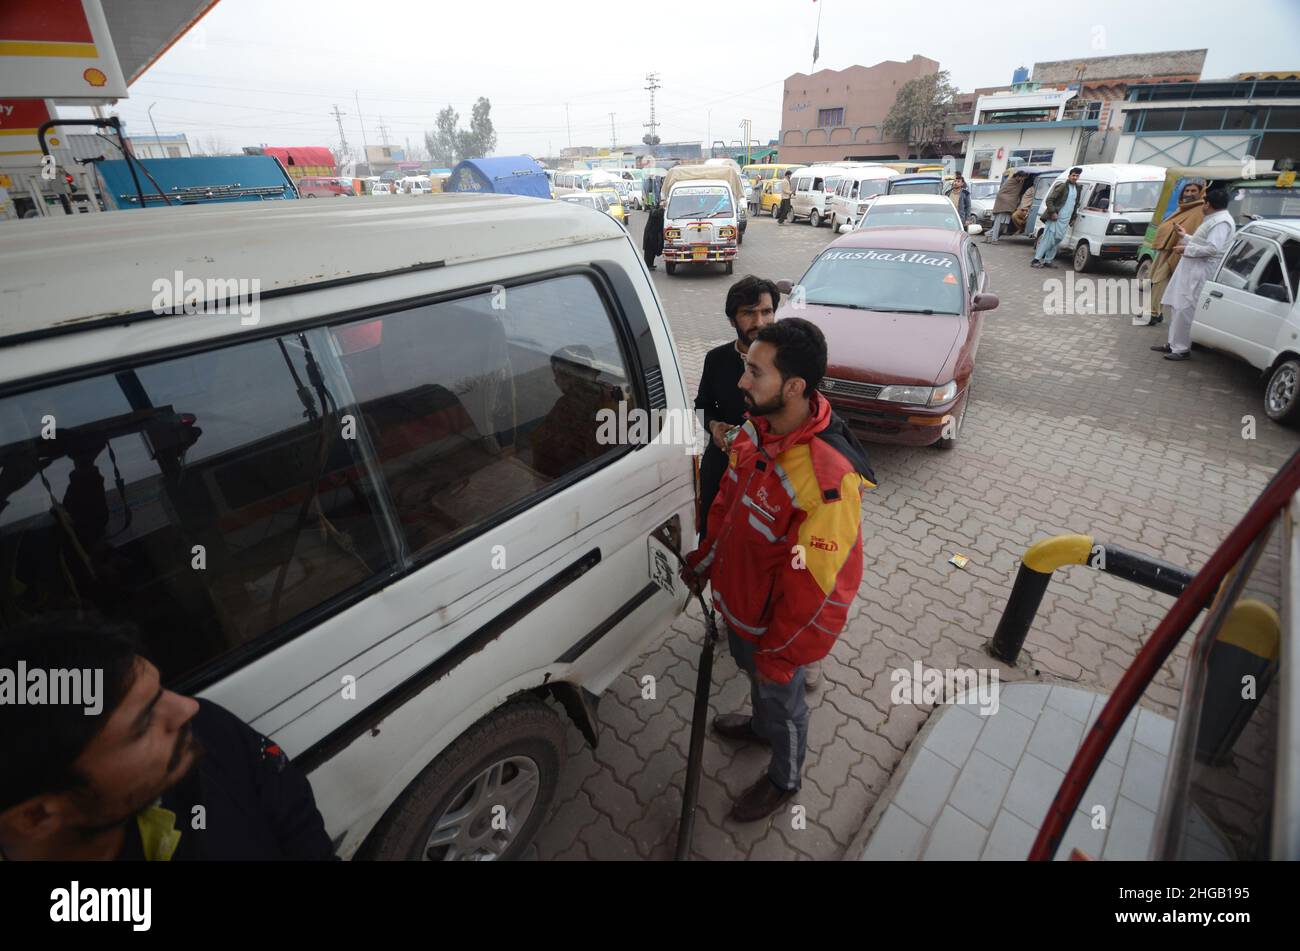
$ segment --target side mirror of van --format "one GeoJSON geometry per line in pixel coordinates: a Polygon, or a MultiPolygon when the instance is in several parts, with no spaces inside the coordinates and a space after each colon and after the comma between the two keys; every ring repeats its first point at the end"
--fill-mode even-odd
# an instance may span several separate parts
{"type": "Polygon", "coordinates": [[[784,295],[790,295],[793,290],[793,284],[791,281],[782,279],[776,282],[777,289],[784,295]]]}

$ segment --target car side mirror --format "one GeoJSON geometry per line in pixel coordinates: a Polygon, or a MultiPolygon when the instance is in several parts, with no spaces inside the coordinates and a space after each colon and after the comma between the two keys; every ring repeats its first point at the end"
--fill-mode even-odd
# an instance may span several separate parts
{"type": "Polygon", "coordinates": [[[788,280],[778,280],[776,283],[777,288],[783,295],[790,295],[793,290],[793,283],[788,280]]]}
{"type": "Polygon", "coordinates": [[[1262,283],[1257,286],[1256,291],[1257,295],[1268,299],[1283,303],[1289,303],[1290,301],[1286,290],[1281,284],[1267,283],[1262,283]]]}
{"type": "Polygon", "coordinates": [[[1000,303],[999,297],[995,294],[988,292],[982,292],[975,295],[972,302],[972,311],[977,312],[992,310],[997,308],[1000,303]]]}
{"type": "Polygon", "coordinates": [[[983,233],[983,228],[977,223],[972,223],[967,226],[966,230],[969,235],[979,235],[983,233]]]}
{"type": "Polygon", "coordinates": [[[847,234],[851,233],[853,229],[851,225],[846,223],[839,227],[839,233],[843,234],[847,234]]]}

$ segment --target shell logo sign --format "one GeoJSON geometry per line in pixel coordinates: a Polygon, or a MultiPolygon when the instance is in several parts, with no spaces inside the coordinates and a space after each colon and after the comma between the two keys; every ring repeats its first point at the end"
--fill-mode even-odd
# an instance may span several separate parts
{"type": "Polygon", "coordinates": [[[99,104],[127,96],[126,82],[119,65],[100,0],[3,0],[0,4],[0,88],[6,96],[18,99],[52,99],[75,104],[99,104]]]}

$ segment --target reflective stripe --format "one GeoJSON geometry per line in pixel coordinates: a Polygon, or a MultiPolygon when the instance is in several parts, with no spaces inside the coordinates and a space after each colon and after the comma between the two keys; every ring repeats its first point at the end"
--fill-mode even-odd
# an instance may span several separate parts
{"type": "Polygon", "coordinates": [[[727,474],[730,479],[734,482],[739,482],[738,477],[734,468],[730,466],[727,470],[727,474]]]}
{"type": "Polygon", "coordinates": [[[742,427],[741,431],[748,435],[751,441],[756,447],[760,447],[760,439],[756,428],[751,420],[746,420],[742,427]]]}
{"type": "Polygon", "coordinates": [[[765,511],[753,500],[747,495],[742,495],[742,504],[749,508],[770,522],[775,522],[775,516],[765,511]]]}
{"type": "Polygon", "coordinates": [[[776,543],[777,539],[768,526],[751,513],[748,517],[748,524],[766,538],[769,542],[776,543]]]}
{"type": "Polygon", "coordinates": [[[774,469],[780,480],[783,487],[787,493],[791,502],[794,503],[796,499],[795,489],[785,470],[778,461],[774,465],[774,469]]]}
{"type": "Polygon", "coordinates": [[[751,634],[760,635],[766,633],[767,627],[752,627],[739,622],[730,611],[727,607],[720,593],[714,590],[714,599],[715,605],[732,626],[751,634]]]}
{"type": "Polygon", "coordinates": [[[716,552],[716,545],[712,551],[695,566],[695,572],[697,575],[702,573],[713,562],[716,552]]]}
{"type": "Polygon", "coordinates": [[[815,621],[811,623],[813,627],[822,632],[832,636],[838,636],[837,632],[831,631],[825,628],[815,622],[815,621]]]}

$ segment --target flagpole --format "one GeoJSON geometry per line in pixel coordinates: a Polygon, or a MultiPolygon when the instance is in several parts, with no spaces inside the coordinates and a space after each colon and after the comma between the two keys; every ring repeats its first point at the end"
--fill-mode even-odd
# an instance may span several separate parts
{"type": "MultiPolygon", "coordinates": [[[[822,4],[818,3],[818,15],[816,27],[814,55],[810,74],[815,71],[815,66],[817,59],[817,54],[819,51],[819,44],[820,22],[822,10],[822,4]]],[[[818,1],[814,0],[815,4],[818,1]]]]}

